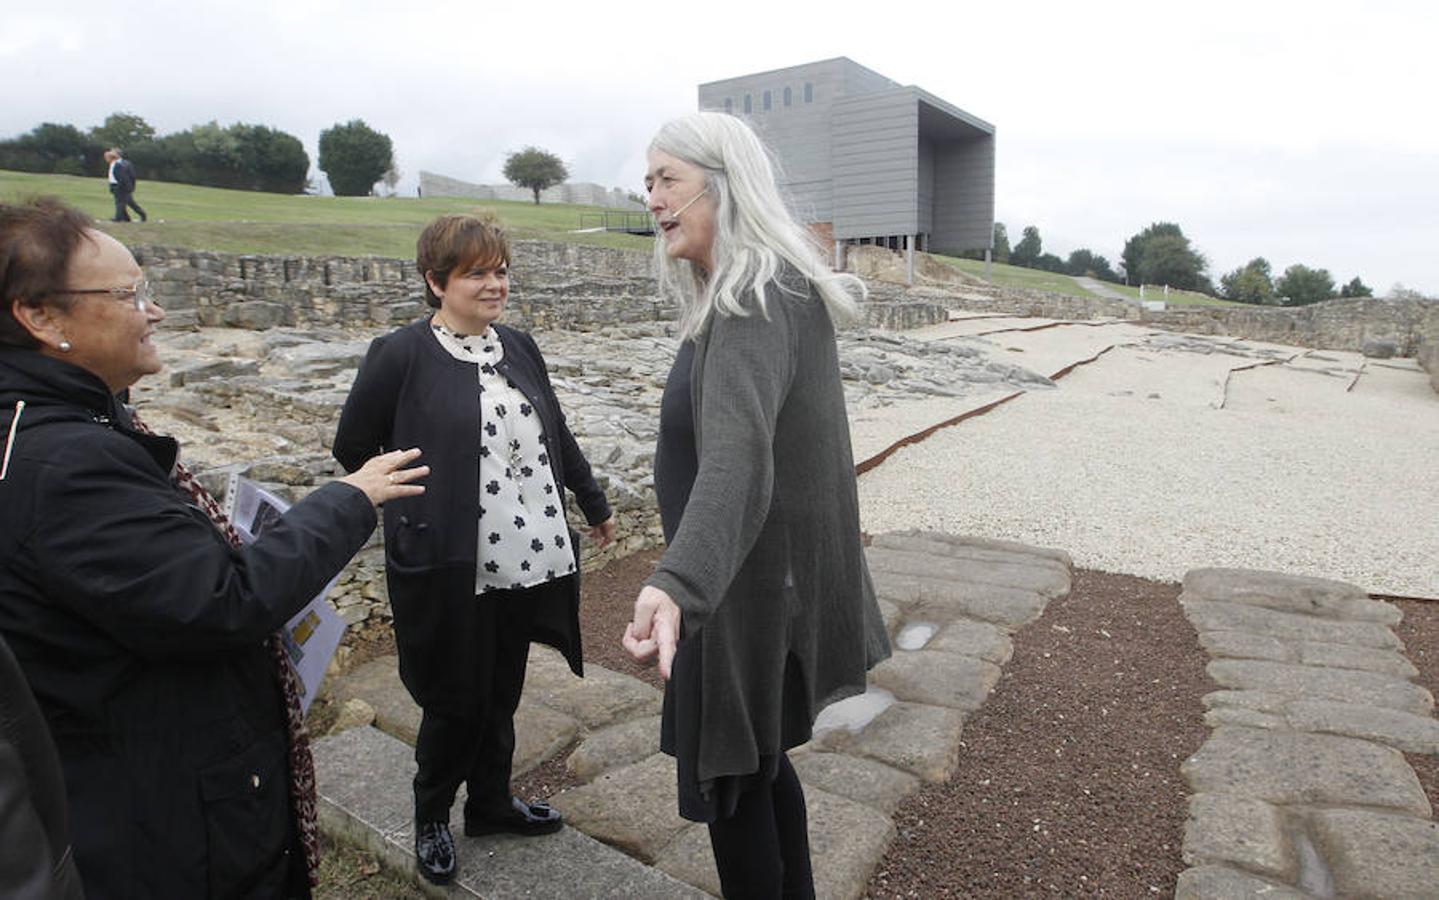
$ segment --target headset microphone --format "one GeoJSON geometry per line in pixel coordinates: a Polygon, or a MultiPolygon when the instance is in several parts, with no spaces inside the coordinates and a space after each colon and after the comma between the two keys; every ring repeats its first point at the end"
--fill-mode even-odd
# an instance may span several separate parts
{"type": "Polygon", "coordinates": [[[672,222],[677,221],[680,215],[689,208],[702,197],[709,193],[707,187],[670,215],[668,221],[672,222]]]}

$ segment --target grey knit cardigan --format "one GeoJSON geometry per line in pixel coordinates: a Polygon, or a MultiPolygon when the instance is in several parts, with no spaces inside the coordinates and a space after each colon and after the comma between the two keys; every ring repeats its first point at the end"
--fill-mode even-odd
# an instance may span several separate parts
{"type": "Polygon", "coordinates": [[[648,583],[666,591],[681,609],[685,641],[702,641],[700,733],[696,774],[700,781],[757,771],[760,755],[770,755],[808,741],[816,713],[827,703],[864,691],[867,671],[891,653],[863,552],[854,469],[833,324],[810,282],[784,278],[793,295],[774,283],[766,290],[768,315],[714,316],[696,343],[691,385],[698,471],[678,530],[648,583]]]}

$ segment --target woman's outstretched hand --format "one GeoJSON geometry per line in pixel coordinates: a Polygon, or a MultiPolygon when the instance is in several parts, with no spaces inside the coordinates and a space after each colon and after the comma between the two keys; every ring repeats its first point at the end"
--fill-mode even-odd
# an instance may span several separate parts
{"type": "Polygon", "coordinates": [[[627,624],[621,644],[637,662],[648,663],[657,657],[661,677],[668,681],[680,631],[681,610],[666,592],[653,586],[644,586],[636,598],[633,622],[627,624]]]}
{"type": "Polygon", "coordinates": [[[363,491],[374,506],[378,507],[384,502],[401,497],[423,494],[426,487],[412,482],[429,475],[429,466],[404,467],[421,456],[420,448],[393,451],[372,457],[359,469],[340,480],[363,491]]]}

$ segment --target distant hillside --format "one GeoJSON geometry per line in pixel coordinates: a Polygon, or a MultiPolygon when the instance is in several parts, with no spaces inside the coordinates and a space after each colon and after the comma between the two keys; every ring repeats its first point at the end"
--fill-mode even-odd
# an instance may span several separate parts
{"type": "Polygon", "coordinates": [[[508,225],[513,236],[648,251],[652,240],[631,235],[598,233],[572,234],[580,225],[580,214],[598,211],[594,206],[441,198],[344,198],[272,194],[201,187],[141,180],[135,197],[150,215],[149,223],[109,223],[114,206],[103,179],[58,175],[43,175],[0,170],[0,199],[11,201],[38,194],[55,195],[96,217],[105,229],[130,244],[155,244],[240,253],[323,255],[376,255],[401,258],[413,257],[416,237],[424,225],[440,214],[490,209],[508,225]]]}

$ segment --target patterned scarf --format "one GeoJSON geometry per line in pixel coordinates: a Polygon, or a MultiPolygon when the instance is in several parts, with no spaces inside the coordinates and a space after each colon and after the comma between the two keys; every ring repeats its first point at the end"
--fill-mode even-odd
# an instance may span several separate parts
{"type": "MultiPolygon", "coordinates": [[[[319,844],[317,820],[317,795],[315,770],[301,703],[301,694],[294,671],[289,664],[280,635],[276,632],[266,642],[274,660],[286,707],[291,802],[304,852],[310,887],[317,887],[319,883],[319,844]]],[[[243,546],[240,536],[213,496],[197,481],[189,470],[177,460],[171,480],[204,511],[227,540],[235,547],[243,546]]],[[[155,434],[131,409],[131,426],[135,431],[151,435],[155,434]]]]}

